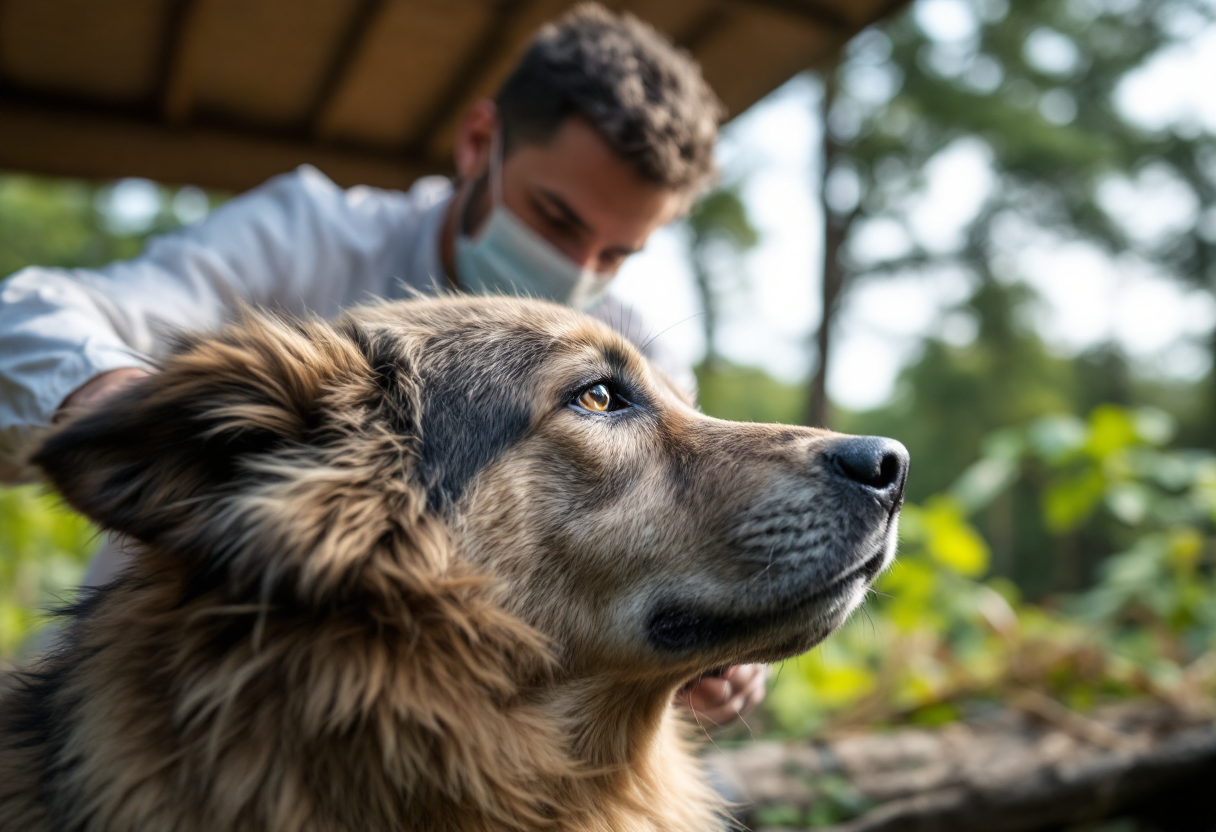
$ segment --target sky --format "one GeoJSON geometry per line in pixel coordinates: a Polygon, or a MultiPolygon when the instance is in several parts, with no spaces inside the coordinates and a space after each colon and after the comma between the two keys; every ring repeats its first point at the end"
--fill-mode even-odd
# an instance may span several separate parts
{"type": "MultiPolygon", "coordinates": [[[[738,287],[725,305],[718,347],[730,361],[761,368],[787,382],[803,381],[813,367],[812,339],[820,318],[821,217],[816,196],[821,128],[817,115],[820,91],[814,79],[799,75],[732,121],[725,129],[717,154],[725,182],[741,182],[744,202],[761,238],[757,247],[731,267],[739,273],[738,287]]],[[[1207,352],[1199,342],[1216,323],[1216,305],[1208,293],[1188,292],[1131,260],[1113,260],[1084,245],[1051,238],[1029,229],[1009,228],[1007,248],[1020,252],[1009,268],[1040,292],[1035,324],[1057,351],[1066,356],[1111,339],[1120,343],[1143,371],[1176,378],[1195,378],[1207,370],[1207,352]]],[[[973,323],[950,309],[966,298],[969,288],[965,275],[940,272],[857,287],[842,308],[828,380],[829,396],[850,410],[877,407],[889,400],[900,368],[915,359],[922,337],[930,332],[962,345],[974,335],[973,323]]],[[[1127,79],[1115,102],[1129,117],[1152,129],[1181,125],[1216,132],[1216,27],[1193,27],[1180,42],[1127,79]]],[[[644,251],[630,260],[614,282],[614,292],[635,306],[671,351],[694,364],[704,352],[699,308],[688,264],[686,230],[674,225],[655,234],[644,251]]],[[[926,169],[928,186],[916,216],[927,218],[911,229],[923,244],[949,249],[995,181],[982,143],[960,141],[942,149],[926,169]]],[[[1146,234],[1202,215],[1216,237],[1216,206],[1195,206],[1166,175],[1150,170],[1135,180],[1112,180],[1103,191],[1103,202],[1117,217],[1146,234]]],[[[977,26],[970,5],[962,0],[917,0],[911,11],[924,31],[943,43],[966,40],[977,26]]],[[[160,206],[156,187],[140,180],[124,180],[109,193],[108,213],[119,226],[146,227],[160,206]]],[[[1076,59],[1068,43],[1041,36],[1026,44],[1036,61],[1061,67],[1076,59]]],[[[195,221],[206,213],[206,196],[193,189],[182,189],[172,207],[182,221],[195,221]]],[[[891,230],[876,226],[868,231],[860,244],[874,251],[893,244],[891,230]]]]}
{"type": "MultiPolygon", "coordinates": [[[[733,362],[761,367],[786,382],[804,379],[814,364],[812,341],[820,316],[821,217],[815,196],[821,128],[816,113],[820,92],[814,80],[800,75],[728,124],[718,154],[725,181],[743,180],[743,198],[762,241],[738,266],[747,291],[735,293],[727,305],[719,349],[733,362]]],[[[1043,297],[1034,321],[1052,346],[1065,356],[1111,339],[1120,343],[1143,371],[1179,378],[1194,378],[1207,370],[1205,349],[1198,342],[1216,323],[1216,305],[1207,293],[1189,292],[1134,262],[1110,259],[1089,247],[1010,228],[1011,246],[1021,252],[1011,267],[1043,297]]],[[[867,409],[888,401],[899,369],[914,358],[922,337],[931,331],[961,345],[974,334],[969,320],[949,310],[967,296],[968,282],[961,274],[939,273],[858,288],[844,303],[828,380],[829,397],[846,408],[867,409]]],[[[1190,124],[1216,133],[1216,28],[1199,28],[1126,80],[1115,103],[1132,119],[1152,128],[1190,124]]],[[[683,231],[677,227],[659,232],[619,275],[614,291],[636,306],[672,351],[694,362],[704,349],[683,231]]],[[[974,214],[994,180],[982,144],[963,142],[943,148],[927,169],[928,189],[917,215],[932,219],[913,231],[926,242],[945,248],[974,214]]],[[[1135,181],[1112,181],[1104,191],[1104,202],[1116,216],[1147,234],[1202,213],[1216,235],[1216,206],[1196,206],[1181,196],[1167,177],[1148,172],[1135,181]]],[[[976,25],[968,5],[960,0],[921,0],[912,7],[918,23],[937,40],[965,39],[976,25]]],[[[1067,47],[1045,38],[1029,46],[1043,62],[1069,62],[1067,47]]],[[[865,245],[890,244],[878,228],[865,245]]]]}

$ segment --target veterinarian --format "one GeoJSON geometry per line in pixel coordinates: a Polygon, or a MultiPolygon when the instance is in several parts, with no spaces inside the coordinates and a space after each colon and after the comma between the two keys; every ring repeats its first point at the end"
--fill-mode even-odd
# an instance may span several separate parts
{"type": "MultiPolygon", "coordinates": [[[[646,334],[639,320],[606,291],[614,274],[657,228],[680,216],[712,178],[720,105],[693,62],[647,24],[587,4],[541,30],[494,98],[474,104],[459,128],[455,143],[456,179],[425,177],[405,193],[358,186],[344,191],[309,165],[282,175],[224,204],[200,224],[151,240],[141,256],[92,271],[29,267],[0,284],[0,480],[12,482],[31,476],[20,462],[39,432],[64,415],[96,404],[152,369],[151,358],[166,351],[173,330],[216,329],[243,303],[300,315],[334,316],[347,307],[379,299],[454,291],[527,294],[587,309],[640,345],[646,334]]],[[[764,697],[765,668],[753,665],[732,668],[693,687],[687,698],[701,719],[726,722],[764,697]]],[[[112,576],[122,556],[113,545],[100,551],[85,582],[97,585],[112,576]]],[[[692,384],[692,376],[647,341],[642,350],[679,383],[692,384]]]]}

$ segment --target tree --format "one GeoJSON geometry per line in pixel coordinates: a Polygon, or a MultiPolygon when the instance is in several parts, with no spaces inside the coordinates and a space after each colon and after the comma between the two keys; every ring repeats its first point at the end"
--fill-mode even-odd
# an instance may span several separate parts
{"type": "MultiPolygon", "coordinates": [[[[16,270],[33,264],[71,268],[97,266],[139,253],[148,235],[173,229],[185,218],[195,218],[217,200],[195,189],[174,189],[142,183],[145,194],[155,195],[136,229],[113,214],[112,186],[74,180],[54,179],[20,175],[0,175],[0,282],[16,270]],[[184,190],[188,198],[177,201],[184,190]]],[[[40,492],[35,485],[16,488],[0,487],[0,667],[21,648],[33,649],[35,632],[48,621],[45,610],[63,605],[81,579],[87,560],[97,545],[97,531],[89,522],[62,506],[54,496],[40,492]]]]}
{"type": "MultiPolygon", "coordinates": [[[[820,358],[811,393],[811,420],[821,421],[827,405],[822,391],[830,357],[831,324],[841,300],[856,282],[952,267],[979,284],[1016,281],[1018,248],[1054,240],[1081,241],[1112,256],[1129,257],[1183,283],[1216,293],[1216,211],[1199,209],[1216,203],[1216,138],[1193,123],[1147,128],[1117,104],[1125,81],[1152,58],[1213,19],[1213,8],[1200,0],[1144,0],[1135,4],[1104,0],[960,0],[917,3],[910,12],[856,38],[837,67],[823,75],[825,130],[821,192],[825,215],[824,316],[818,339],[820,358]],[[934,240],[918,211],[928,182],[925,172],[942,152],[962,147],[985,158],[992,171],[992,186],[954,241],[934,240]],[[1184,220],[1149,231],[1128,222],[1127,200],[1153,185],[1174,189],[1182,203],[1196,206],[1184,220]],[[932,9],[953,14],[956,32],[934,32],[932,9]],[[875,253],[863,241],[881,228],[894,251],[875,253]]],[[[1211,406],[1216,407],[1216,378],[1213,374],[1211,406]]]]}
{"type": "MultiPolygon", "coordinates": [[[[811,381],[806,424],[829,428],[830,412],[826,388],[827,371],[830,365],[833,330],[845,286],[846,272],[842,258],[843,248],[849,232],[862,211],[859,204],[842,204],[833,194],[830,179],[839,169],[846,150],[834,131],[826,127],[822,132],[821,153],[822,159],[820,189],[822,214],[824,218],[821,297],[822,316],[815,338],[817,362],[811,381]]],[[[838,76],[835,70],[825,73],[821,101],[822,122],[826,125],[833,110],[838,88],[838,76]]]]}
{"type": "Polygon", "coordinates": [[[705,343],[704,369],[710,373],[718,371],[720,362],[716,342],[719,320],[721,295],[729,288],[730,274],[738,281],[740,255],[757,244],[759,236],[751,222],[741,197],[739,183],[717,188],[697,202],[687,219],[690,259],[703,312],[702,327],[705,343]]]}

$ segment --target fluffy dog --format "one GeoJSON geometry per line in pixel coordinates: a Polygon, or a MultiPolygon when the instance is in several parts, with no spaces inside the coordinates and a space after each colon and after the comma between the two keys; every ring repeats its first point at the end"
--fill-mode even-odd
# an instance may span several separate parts
{"type": "Polygon", "coordinates": [[[33,458],[68,501],[102,525],[139,541],[132,564],[119,580],[75,604],[59,649],[13,682],[0,708],[0,828],[14,832],[457,830],[706,830],[723,824],[670,703],[682,681],[720,665],[781,659],[808,650],[842,622],[891,558],[908,459],[899,443],[795,427],[729,423],[703,416],[620,336],[583,315],[545,303],[502,299],[439,299],[363,308],[334,324],[286,322],[255,314],[216,335],[194,339],[164,361],[162,371],[50,435],[33,458]]]}

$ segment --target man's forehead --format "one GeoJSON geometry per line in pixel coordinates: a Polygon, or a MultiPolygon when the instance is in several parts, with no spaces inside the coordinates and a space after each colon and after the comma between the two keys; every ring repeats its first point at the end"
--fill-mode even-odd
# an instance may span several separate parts
{"type": "MultiPolygon", "coordinates": [[[[508,155],[505,164],[525,179],[525,185],[533,195],[557,199],[583,222],[599,232],[620,229],[652,229],[675,218],[686,201],[682,193],[648,181],[628,162],[620,158],[592,126],[582,118],[575,116],[564,121],[549,141],[543,144],[521,144],[508,155]]],[[[616,242],[634,247],[645,240],[621,240],[616,242]]]]}

